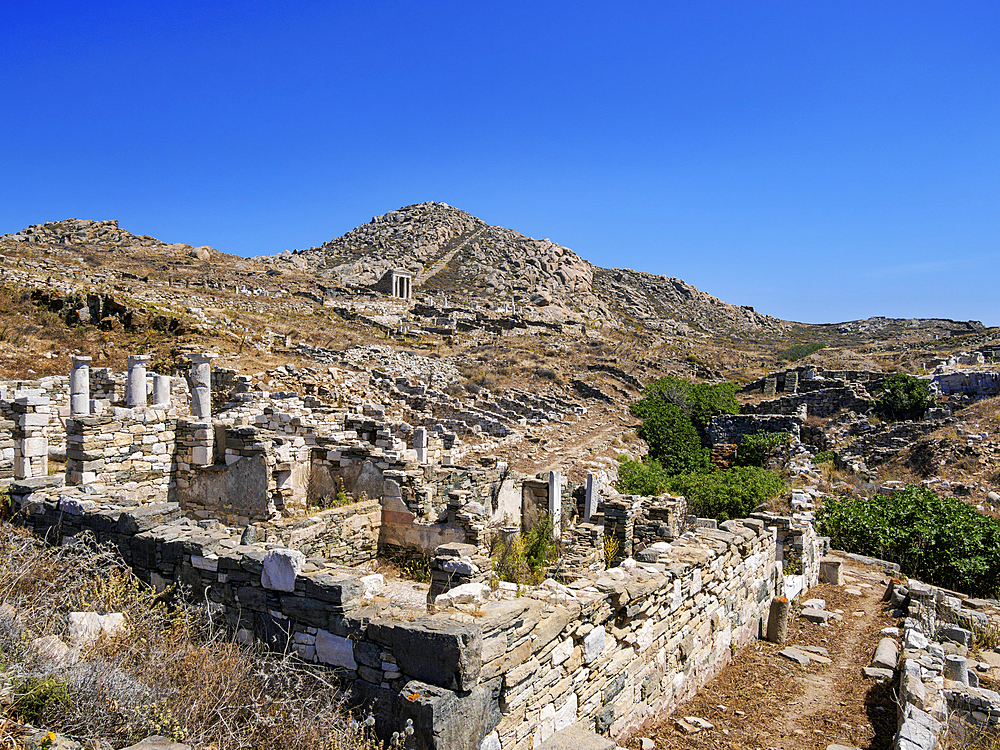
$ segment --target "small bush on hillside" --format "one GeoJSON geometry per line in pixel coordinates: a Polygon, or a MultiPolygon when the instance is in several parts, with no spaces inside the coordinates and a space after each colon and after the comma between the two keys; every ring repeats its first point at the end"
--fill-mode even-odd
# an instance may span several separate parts
{"type": "Polygon", "coordinates": [[[929,382],[900,372],[887,377],[875,391],[877,397],[875,405],[877,413],[886,420],[920,419],[933,403],[929,393],[929,382]]]}
{"type": "Polygon", "coordinates": [[[870,498],[828,498],[817,514],[821,533],[829,535],[833,546],[846,551],[872,556],[898,563],[903,573],[927,582],[977,596],[996,596],[1000,591],[1000,521],[981,514],[957,498],[939,496],[929,488],[912,485],[889,496],[877,495],[870,498]]]}
{"type": "Polygon", "coordinates": [[[784,479],[775,472],[755,467],[735,467],[728,470],[702,474],[685,474],[669,477],[668,488],[673,494],[685,496],[689,509],[700,517],[713,518],[720,522],[745,517],[758,505],[779,496],[787,488],[784,479]]]}
{"type": "Polygon", "coordinates": [[[817,342],[796,344],[778,353],[776,357],[780,360],[793,361],[801,359],[825,348],[825,345],[817,342]]]}
{"type": "Polygon", "coordinates": [[[791,434],[787,432],[761,432],[750,435],[743,435],[737,449],[737,464],[741,466],[750,466],[763,467],[765,461],[770,453],[780,446],[787,445],[791,439],[791,434]]]}

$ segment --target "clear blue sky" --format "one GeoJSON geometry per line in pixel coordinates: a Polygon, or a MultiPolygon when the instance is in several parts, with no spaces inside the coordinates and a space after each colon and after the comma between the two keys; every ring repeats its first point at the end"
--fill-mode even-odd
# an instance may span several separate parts
{"type": "Polygon", "coordinates": [[[118,219],[127,230],[247,256],[318,245],[387,210],[426,200],[444,201],[496,224],[564,244],[598,265],[633,268],[680,277],[712,295],[787,319],[827,323],[871,316],[972,318],[1000,326],[1000,2],[985,2],[608,2],[142,2],[1,2],[0,233],[63,218],[118,219]]]}

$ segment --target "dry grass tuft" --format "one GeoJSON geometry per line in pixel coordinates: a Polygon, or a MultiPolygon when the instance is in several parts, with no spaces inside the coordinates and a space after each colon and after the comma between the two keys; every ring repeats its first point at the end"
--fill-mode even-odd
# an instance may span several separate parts
{"type": "Polygon", "coordinates": [[[290,750],[369,750],[378,746],[366,732],[353,729],[343,694],[333,682],[333,673],[301,662],[289,654],[278,654],[240,644],[176,592],[157,593],[134,577],[113,551],[84,540],[55,549],[17,528],[2,522],[0,532],[0,677],[8,696],[1,715],[9,726],[27,722],[87,742],[104,741],[117,748],[158,733],[200,748],[286,748],[290,750]],[[70,611],[122,612],[126,623],[124,630],[55,658],[40,649],[38,639],[52,635],[69,644],[67,616],[70,611]]]}

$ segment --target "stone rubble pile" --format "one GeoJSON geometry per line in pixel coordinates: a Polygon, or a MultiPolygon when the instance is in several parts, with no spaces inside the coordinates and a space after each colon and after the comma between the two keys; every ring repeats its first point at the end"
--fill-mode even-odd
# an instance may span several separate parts
{"type": "Polygon", "coordinates": [[[905,620],[899,670],[899,727],[895,747],[899,750],[933,750],[945,735],[957,743],[986,727],[996,735],[1000,734],[1000,693],[980,685],[979,674],[992,672],[1000,662],[1000,654],[983,644],[983,638],[1000,627],[1000,601],[967,598],[911,579],[907,583],[891,582],[885,597],[905,620]],[[981,650],[978,660],[971,655],[974,648],[981,650]]]}

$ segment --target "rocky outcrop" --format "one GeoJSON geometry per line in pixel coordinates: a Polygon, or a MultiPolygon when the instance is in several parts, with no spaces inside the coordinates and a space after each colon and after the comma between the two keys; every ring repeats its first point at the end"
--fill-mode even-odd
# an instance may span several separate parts
{"type": "Polygon", "coordinates": [[[693,328],[708,331],[743,331],[783,328],[783,322],[745,307],[730,305],[678,279],[621,269],[607,270],[594,266],[571,250],[547,239],[533,239],[510,229],[494,226],[446,204],[429,202],[405,207],[384,214],[320,246],[260,259],[264,263],[307,270],[345,285],[372,286],[389,268],[405,269],[414,275],[415,292],[485,296],[523,307],[529,315],[543,310],[548,319],[623,325],[627,319],[641,319],[646,327],[676,335],[693,334],[693,328]]]}
{"type": "Polygon", "coordinates": [[[33,225],[12,234],[3,235],[0,239],[37,244],[81,245],[86,244],[110,246],[156,246],[165,245],[162,241],[147,235],[134,235],[119,227],[117,220],[96,221],[72,218],[66,220],[33,225]]]}

